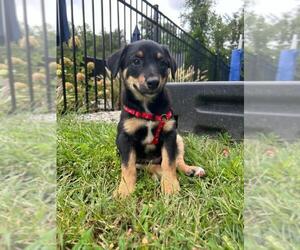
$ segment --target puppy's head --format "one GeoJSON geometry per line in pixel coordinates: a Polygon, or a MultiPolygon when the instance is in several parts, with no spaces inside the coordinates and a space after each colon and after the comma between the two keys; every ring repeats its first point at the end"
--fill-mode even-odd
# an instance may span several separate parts
{"type": "Polygon", "coordinates": [[[167,80],[170,69],[173,78],[175,77],[175,73],[177,68],[175,60],[171,57],[167,47],[158,44],[158,43],[148,40],[142,40],[129,44],[122,49],[114,53],[107,61],[108,67],[111,71],[114,78],[119,72],[125,84],[125,87],[135,94],[135,96],[153,96],[159,93],[163,88],[167,80]]]}

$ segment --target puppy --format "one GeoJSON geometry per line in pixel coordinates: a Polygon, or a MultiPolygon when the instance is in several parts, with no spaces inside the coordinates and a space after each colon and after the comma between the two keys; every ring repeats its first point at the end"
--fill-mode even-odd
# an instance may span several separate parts
{"type": "Polygon", "coordinates": [[[122,95],[122,104],[123,104],[116,141],[117,147],[121,157],[122,167],[121,180],[119,186],[115,192],[115,196],[126,197],[134,191],[137,177],[137,167],[144,164],[150,172],[161,179],[161,189],[163,194],[173,194],[178,192],[180,188],[176,173],[176,167],[187,175],[202,176],[206,173],[199,167],[187,165],[184,160],[184,146],[182,138],[177,134],[175,121],[171,107],[170,99],[167,91],[165,87],[170,70],[174,80],[177,67],[175,60],[171,57],[167,48],[155,42],[148,40],[142,40],[130,44],[113,54],[107,61],[107,65],[114,78],[119,73],[123,86],[122,95]]]}

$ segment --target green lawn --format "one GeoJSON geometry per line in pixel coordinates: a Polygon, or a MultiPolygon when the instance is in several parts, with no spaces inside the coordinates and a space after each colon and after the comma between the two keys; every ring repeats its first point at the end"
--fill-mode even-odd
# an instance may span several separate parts
{"type": "Polygon", "coordinates": [[[143,171],[139,172],[136,192],[127,200],[116,200],[111,196],[118,184],[120,176],[120,161],[116,153],[115,139],[116,131],[116,125],[101,124],[94,122],[83,122],[69,117],[58,121],[57,177],[57,208],[58,244],[61,248],[90,249],[130,249],[134,248],[145,249],[243,249],[243,212],[244,194],[243,165],[243,144],[230,142],[228,136],[221,136],[217,139],[211,139],[205,136],[198,137],[190,135],[184,137],[186,145],[186,161],[191,164],[200,164],[205,166],[207,177],[203,179],[193,178],[179,174],[181,189],[179,196],[163,197],[160,191],[160,184],[151,179],[149,174],[143,171]]]}
{"type": "Polygon", "coordinates": [[[275,138],[267,137],[263,137],[255,140],[245,140],[244,144],[245,148],[245,161],[244,165],[245,173],[245,203],[244,220],[245,228],[244,232],[245,238],[245,249],[291,249],[300,250],[300,172],[299,168],[300,164],[300,141],[290,143],[279,141],[275,138]]]}
{"type": "Polygon", "coordinates": [[[32,120],[32,116],[24,115],[14,115],[10,116],[0,116],[0,249],[55,249],[55,217],[56,213],[55,198],[56,172],[56,126],[55,122],[38,122],[32,120]]]}

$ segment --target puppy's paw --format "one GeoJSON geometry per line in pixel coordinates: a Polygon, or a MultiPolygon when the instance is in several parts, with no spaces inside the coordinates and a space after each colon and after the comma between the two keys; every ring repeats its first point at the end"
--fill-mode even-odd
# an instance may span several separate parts
{"type": "Polygon", "coordinates": [[[113,195],[115,198],[119,198],[123,199],[129,196],[134,192],[134,185],[133,187],[131,186],[126,185],[125,183],[121,183],[118,188],[114,191],[113,195]]]}
{"type": "Polygon", "coordinates": [[[180,190],[180,186],[178,181],[177,178],[173,178],[171,179],[163,177],[161,179],[161,189],[163,194],[168,195],[175,194],[179,192],[180,190]]]}
{"type": "Polygon", "coordinates": [[[186,175],[190,176],[191,177],[204,177],[206,175],[205,171],[202,167],[192,166],[190,170],[187,173],[186,171],[186,175]]]}
{"type": "Polygon", "coordinates": [[[194,176],[200,177],[204,177],[206,175],[205,170],[201,167],[196,167],[195,169],[194,176]]]}

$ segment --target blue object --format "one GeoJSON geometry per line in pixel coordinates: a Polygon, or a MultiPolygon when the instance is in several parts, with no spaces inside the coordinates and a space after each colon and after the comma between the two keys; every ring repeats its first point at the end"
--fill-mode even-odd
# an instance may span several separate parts
{"type": "Polygon", "coordinates": [[[136,25],[133,33],[131,38],[131,42],[135,42],[136,41],[141,40],[141,34],[139,30],[137,25],[136,25]]]}
{"type": "Polygon", "coordinates": [[[15,4],[15,0],[3,0],[5,1],[0,1],[0,45],[3,45],[5,41],[5,36],[7,36],[9,42],[10,41],[18,41],[21,36],[21,33],[19,25],[16,14],[15,4]],[[8,21],[7,26],[7,30],[4,26],[5,22],[4,17],[8,21]],[[6,30],[6,34],[5,35],[5,30],[6,30]]]}
{"type": "Polygon", "coordinates": [[[66,42],[68,41],[70,37],[70,33],[68,23],[66,5],[66,1],[64,0],[60,0],[58,1],[57,2],[57,45],[58,45],[62,42],[66,42]],[[62,25],[60,25],[60,18],[61,20],[62,25]]]}
{"type": "Polygon", "coordinates": [[[240,81],[241,79],[241,68],[243,57],[243,50],[241,49],[236,49],[232,51],[231,57],[230,72],[229,77],[229,81],[240,81]]]}
{"type": "Polygon", "coordinates": [[[297,57],[298,53],[296,49],[292,49],[288,50],[283,50],[280,55],[278,66],[277,70],[276,81],[293,81],[294,79],[297,61],[297,57]]]}

